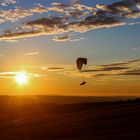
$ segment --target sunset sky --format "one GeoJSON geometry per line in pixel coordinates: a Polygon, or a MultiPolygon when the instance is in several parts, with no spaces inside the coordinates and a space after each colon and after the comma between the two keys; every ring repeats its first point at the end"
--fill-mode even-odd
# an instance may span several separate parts
{"type": "Polygon", "coordinates": [[[27,95],[41,95],[88,96],[140,96],[140,0],[89,0],[0,0],[0,95],[18,95],[22,94],[27,95]],[[85,57],[88,61],[88,65],[83,66],[83,70],[79,72],[76,66],[76,59],[79,57],[85,57]],[[23,83],[18,82],[18,74],[23,81],[21,73],[25,73],[26,82],[22,84],[23,83]],[[81,86],[79,84],[85,81],[85,85],[81,86]]]}

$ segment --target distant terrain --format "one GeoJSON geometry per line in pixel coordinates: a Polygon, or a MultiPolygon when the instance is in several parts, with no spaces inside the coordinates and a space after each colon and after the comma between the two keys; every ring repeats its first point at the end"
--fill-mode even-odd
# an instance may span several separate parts
{"type": "Polygon", "coordinates": [[[81,97],[77,97],[45,96],[28,96],[30,97],[22,96],[0,96],[0,140],[49,140],[53,139],[66,140],[119,140],[140,140],[140,99],[135,97],[81,97]]]}

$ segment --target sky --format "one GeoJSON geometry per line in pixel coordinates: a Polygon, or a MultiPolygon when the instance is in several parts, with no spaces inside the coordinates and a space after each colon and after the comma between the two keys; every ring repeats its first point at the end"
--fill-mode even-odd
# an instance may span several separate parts
{"type": "Polygon", "coordinates": [[[140,0],[99,0],[101,1],[93,0],[29,0],[0,0],[0,95],[47,95],[80,96],[140,96],[140,90],[140,43],[140,0]],[[76,66],[76,59],[80,57],[87,58],[88,62],[80,72],[76,66]],[[27,82],[23,84],[17,83],[17,78],[20,73],[24,73],[27,82]],[[85,85],[79,85],[84,81],[85,85]]]}

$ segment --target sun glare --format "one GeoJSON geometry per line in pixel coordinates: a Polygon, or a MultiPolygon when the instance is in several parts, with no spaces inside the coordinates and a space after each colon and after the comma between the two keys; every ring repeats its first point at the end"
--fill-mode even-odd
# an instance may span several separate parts
{"type": "Polygon", "coordinates": [[[16,77],[16,81],[17,83],[22,85],[27,83],[27,74],[25,72],[21,72],[17,74],[16,77]]]}

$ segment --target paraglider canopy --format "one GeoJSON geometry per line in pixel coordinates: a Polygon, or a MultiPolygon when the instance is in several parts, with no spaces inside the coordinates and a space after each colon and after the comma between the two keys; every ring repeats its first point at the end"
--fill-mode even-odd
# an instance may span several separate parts
{"type": "Polygon", "coordinates": [[[78,70],[82,70],[83,63],[85,65],[87,65],[87,58],[77,58],[77,61],[76,62],[78,70]]]}

